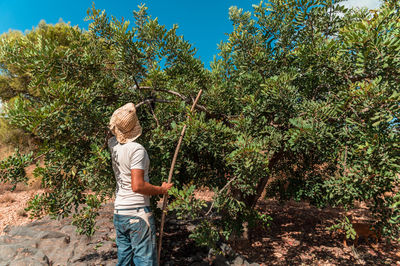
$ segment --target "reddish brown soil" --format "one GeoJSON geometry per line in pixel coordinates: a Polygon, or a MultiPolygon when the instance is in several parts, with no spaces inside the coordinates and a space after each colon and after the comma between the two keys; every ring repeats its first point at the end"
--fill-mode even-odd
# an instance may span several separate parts
{"type": "MultiPolygon", "coordinates": [[[[232,243],[233,247],[251,262],[255,262],[266,265],[400,265],[400,244],[386,239],[381,239],[377,246],[371,240],[361,239],[355,248],[352,241],[348,241],[348,248],[343,245],[344,235],[332,235],[327,228],[335,223],[345,212],[338,209],[318,209],[304,202],[299,203],[295,202],[280,203],[274,200],[269,200],[259,203],[259,210],[269,215],[274,219],[268,229],[256,228],[249,231],[249,240],[238,243],[232,243]]],[[[358,220],[368,220],[366,209],[361,205],[357,209],[345,214],[351,215],[358,220]]]]}

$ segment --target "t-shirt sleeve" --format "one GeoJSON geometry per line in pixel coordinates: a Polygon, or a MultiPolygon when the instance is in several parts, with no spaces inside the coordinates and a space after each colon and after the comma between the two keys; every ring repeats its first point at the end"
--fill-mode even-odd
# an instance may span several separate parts
{"type": "Polygon", "coordinates": [[[139,147],[141,148],[136,149],[133,153],[130,160],[130,169],[138,169],[145,170],[145,161],[146,151],[143,147],[139,147]]]}

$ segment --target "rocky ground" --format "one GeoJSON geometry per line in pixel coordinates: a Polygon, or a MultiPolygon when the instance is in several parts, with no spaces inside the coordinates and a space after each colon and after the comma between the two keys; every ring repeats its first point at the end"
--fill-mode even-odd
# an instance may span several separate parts
{"type": "MultiPolygon", "coordinates": [[[[115,239],[115,233],[112,221],[112,204],[107,204],[103,208],[97,221],[99,228],[93,237],[89,237],[77,235],[74,227],[69,224],[71,220],[67,219],[59,221],[47,218],[29,223],[25,225],[15,226],[6,226],[3,231],[5,234],[0,237],[0,265],[14,266],[34,265],[115,265],[117,261],[117,257],[115,239]]],[[[168,219],[166,225],[163,247],[163,265],[260,265],[257,263],[249,264],[243,257],[238,254],[234,257],[225,258],[224,256],[216,256],[206,248],[198,248],[194,244],[188,237],[191,225],[174,219],[168,219]]]]}
{"type": "Polygon", "coordinates": [[[69,219],[59,221],[46,218],[23,225],[17,226],[6,226],[4,230],[5,235],[0,238],[0,265],[86,265],[115,265],[116,261],[115,234],[108,214],[111,208],[107,205],[102,211],[102,215],[98,222],[100,227],[98,231],[94,236],[90,238],[76,234],[75,229],[70,223],[69,219]]]}

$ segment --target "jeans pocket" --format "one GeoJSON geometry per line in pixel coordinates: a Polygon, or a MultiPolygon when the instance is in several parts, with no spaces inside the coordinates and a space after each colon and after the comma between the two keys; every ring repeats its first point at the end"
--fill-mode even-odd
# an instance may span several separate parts
{"type": "Polygon", "coordinates": [[[138,237],[141,238],[144,232],[143,227],[146,226],[144,221],[141,218],[137,217],[130,217],[128,224],[129,229],[128,231],[131,237],[132,238],[138,237]]]}

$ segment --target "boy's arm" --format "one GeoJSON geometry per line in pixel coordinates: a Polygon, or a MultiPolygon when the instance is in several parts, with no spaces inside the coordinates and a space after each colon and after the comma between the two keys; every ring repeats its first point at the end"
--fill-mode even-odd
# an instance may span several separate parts
{"type": "Polygon", "coordinates": [[[132,191],[138,193],[145,195],[152,195],[165,194],[171,188],[173,184],[164,182],[161,186],[156,186],[144,181],[144,170],[140,169],[131,169],[131,183],[132,191]]]}

